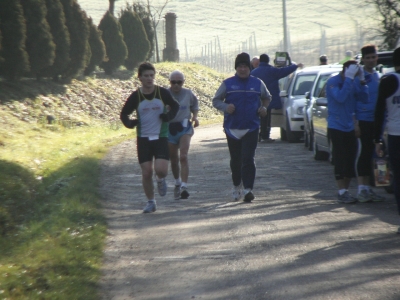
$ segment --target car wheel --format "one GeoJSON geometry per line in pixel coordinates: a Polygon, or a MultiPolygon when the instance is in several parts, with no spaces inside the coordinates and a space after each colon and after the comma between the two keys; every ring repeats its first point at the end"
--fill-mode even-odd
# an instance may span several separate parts
{"type": "Polygon", "coordinates": [[[290,127],[290,124],[288,118],[286,118],[286,135],[288,142],[292,143],[299,142],[301,136],[298,135],[299,132],[293,132],[290,127]]]}
{"type": "Polygon", "coordinates": [[[326,152],[322,151],[319,150],[318,145],[315,138],[314,137],[313,148],[314,159],[317,160],[327,160],[329,156],[330,155],[326,152]]]}
{"type": "Polygon", "coordinates": [[[280,130],[280,136],[282,141],[286,141],[287,139],[286,131],[285,129],[281,127],[280,130]]]}

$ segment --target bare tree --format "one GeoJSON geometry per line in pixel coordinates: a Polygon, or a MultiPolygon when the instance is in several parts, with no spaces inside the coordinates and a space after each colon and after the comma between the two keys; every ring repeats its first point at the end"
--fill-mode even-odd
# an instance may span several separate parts
{"type": "Polygon", "coordinates": [[[367,2],[374,5],[376,7],[379,14],[379,20],[381,27],[377,29],[378,35],[384,38],[382,45],[379,46],[385,49],[394,49],[397,45],[400,38],[400,0],[368,0],[367,2]]]}
{"type": "Polygon", "coordinates": [[[160,7],[151,6],[150,4],[150,0],[147,0],[147,8],[148,12],[151,17],[153,23],[154,33],[156,52],[156,61],[160,63],[159,51],[157,34],[157,30],[156,29],[158,25],[161,18],[162,13],[169,1],[170,0],[165,0],[164,4],[160,7]]]}

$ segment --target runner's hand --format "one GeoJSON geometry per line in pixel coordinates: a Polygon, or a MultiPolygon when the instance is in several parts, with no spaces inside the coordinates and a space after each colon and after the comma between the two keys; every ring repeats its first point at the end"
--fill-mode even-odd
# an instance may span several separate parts
{"type": "Polygon", "coordinates": [[[230,114],[231,114],[235,111],[235,107],[234,104],[228,104],[228,106],[226,108],[226,112],[230,114]]]}
{"type": "Polygon", "coordinates": [[[165,113],[160,114],[159,116],[162,120],[164,122],[169,122],[169,119],[167,114],[165,113]]]}
{"type": "Polygon", "coordinates": [[[193,124],[194,122],[193,127],[198,127],[199,126],[199,122],[197,118],[193,117],[192,118],[192,119],[193,124]]]}
{"type": "Polygon", "coordinates": [[[267,114],[267,108],[263,106],[258,109],[258,113],[263,117],[265,117],[267,114]]]}
{"type": "Polygon", "coordinates": [[[356,75],[357,74],[359,70],[359,66],[355,64],[351,64],[350,66],[345,69],[345,77],[349,78],[353,80],[356,75]]]}

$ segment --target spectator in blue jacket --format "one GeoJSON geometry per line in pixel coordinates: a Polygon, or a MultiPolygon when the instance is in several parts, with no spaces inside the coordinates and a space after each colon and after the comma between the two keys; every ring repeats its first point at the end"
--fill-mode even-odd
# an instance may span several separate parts
{"type": "Polygon", "coordinates": [[[368,102],[368,85],[362,85],[359,79],[360,73],[360,68],[355,60],[350,60],[344,63],[342,72],[328,79],[326,86],[326,90],[328,105],[328,115],[327,119],[328,129],[328,135],[332,144],[332,151],[334,167],[334,173],[338,189],[338,203],[353,203],[358,200],[349,193],[348,189],[350,184],[351,178],[355,177],[355,165],[357,150],[357,139],[356,134],[359,130],[355,117],[356,106],[358,101],[368,102]]]}
{"type": "Polygon", "coordinates": [[[257,146],[258,136],[258,132],[260,124],[260,116],[265,116],[267,112],[267,108],[271,100],[271,96],[264,83],[259,79],[250,75],[250,56],[246,53],[241,53],[236,56],[235,63],[236,74],[222,82],[213,99],[213,106],[218,109],[224,112],[224,118],[223,127],[226,135],[230,156],[230,166],[232,174],[233,188],[232,196],[234,201],[238,201],[244,193],[244,202],[250,202],[254,199],[254,195],[252,191],[256,174],[255,157],[255,153],[257,146]],[[242,185],[244,189],[242,192],[242,185]]]}
{"type": "Polygon", "coordinates": [[[270,60],[269,56],[266,54],[260,54],[260,63],[258,67],[251,72],[251,76],[252,75],[261,79],[264,83],[271,94],[272,98],[271,102],[267,108],[267,115],[261,118],[261,139],[266,142],[273,142],[274,140],[270,138],[271,122],[271,109],[282,109],[282,104],[281,99],[279,95],[280,94],[279,83],[279,79],[283,78],[295,71],[298,67],[302,68],[304,66],[301,63],[279,68],[273,66],[269,64],[270,60]]]}
{"type": "Polygon", "coordinates": [[[357,102],[356,115],[360,131],[360,136],[358,142],[357,173],[358,187],[358,193],[357,198],[359,202],[379,202],[384,201],[384,197],[376,194],[372,189],[370,185],[370,175],[373,171],[372,162],[373,153],[375,147],[373,141],[374,119],[375,106],[377,101],[378,89],[380,77],[378,73],[375,69],[378,59],[377,49],[375,45],[366,45],[361,48],[362,60],[364,66],[361,79],[364,84],[368,85],[369,95],[368,101],[364,103],[360,101],[357,102]]]}

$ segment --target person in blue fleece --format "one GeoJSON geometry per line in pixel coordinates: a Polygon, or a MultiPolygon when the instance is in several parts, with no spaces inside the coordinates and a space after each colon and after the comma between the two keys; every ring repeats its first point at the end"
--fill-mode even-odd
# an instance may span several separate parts
{"type": "Polygon", "coordinates": [[[260,116],[265,116],[267,112],[267,108],[271,100],[271,96],[264,83],[259,79],[250,75],[250,56],[244,52],[237,55],[235,62],[235,66],[236,72],[234,76],[224,80],[218,89],[213,99],[213,106],[224,113],[224,117],[223,128],[226,135],[230,156],[230,166],[232,174],[232,180],[234,186],[232,196],[234,201],[238,201],[244,195],[244,202],[250,202],[255,198],[252,191],[256,173],[256,167],[254,158],[258,140],[258,134],[260,123],[260,116]],[[244,189],[242,193],[242,185],[244,189]]]}
{"type": "Polygon", "coordinates": [[[260,54],[260,62],[259,67],[251,71],[251,75],[257,77],[263,81],[272,96],[272,100],[270,104],[267,108],[267,115],[261,118],[261,139],[266,142],[273,142],[274,140],[270,138],[271,124],[271,109],[282,109],[282,104],[281,99],[279,95],[280,94],[279,85],[279,80],[287,76],[295,71],[298,67],[302,68],[304,64],[293,64],[286,67],[277,68],[269,64],[270,60],[269,56],[266,54],[260,54]]]}
{"type": "Polygon", "coordinates": [[[369,93],[369,98],[366,103],[360,102],[362,101],[357,102],[356,117],[360,130],[360,136],[358,140],[357,174],[358,186],[358,193],[357,198],[359,202],[379,202],[384,201],[384,197],[376,194],[370,186],[370,175],[373,172],[372,159],[375,146],[373,142],[374,118],[375,107],[377,101],[378,89],[380,77],[378,73],[375,69],[378,59],[377,46],[368,44],[361,48],[361,60],[364,64],[362,78],[364,84],[368,85],[369,93]]]}
{"type": "Polygon", "coordinates": [[[326,86],[326,90],[328,106],[328,115],[327,119],[328,129],[328,136],[332,144],[332,151],[335,177],[338,188],[338,203],[353,203],[358,200],[349,193],[348,189],[350,184],[351,178],[355,177],[355,164],[357,152],[357,139],[356,134],[360,133],[355,117],[355,113],[358,100],[366,103],[368,100],[368,86],[361,83],[359,76],[362,76],[360,67],[355,60],[349,60],[343,64],[343,69],[339,74],[328,79],[326,86]]]}

